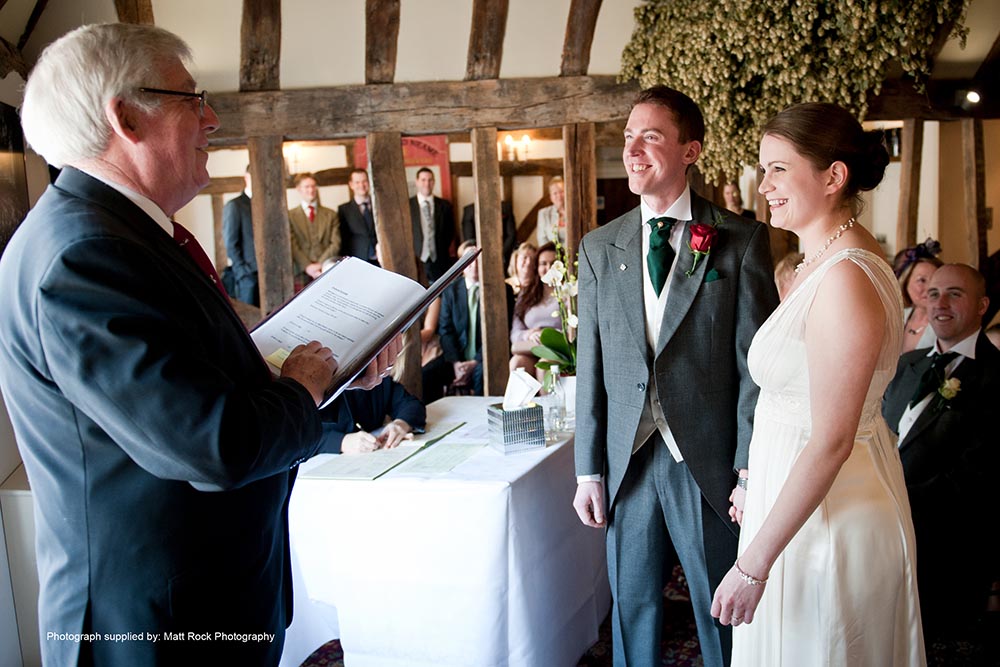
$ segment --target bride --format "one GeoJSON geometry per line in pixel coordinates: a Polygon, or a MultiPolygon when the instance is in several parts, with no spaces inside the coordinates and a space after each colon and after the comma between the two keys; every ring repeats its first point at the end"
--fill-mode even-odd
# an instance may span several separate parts
{"type": "Polygon", "coordinates": [[[822,665],[864,666],[923,665],[925,661],[916,586],[913,527],[896,441],[880,415],[880,399],[894,372],[901,342],[901,305],[896,280],[873,236],[854,220],[860,206],[859,192],[875,188],[881,180],[889,158],[879,136],[867,135],[849,112],[833,104],[800,104],[778,114],[765,126],[760,147],[761,191],[768,201],[774,226],[795,232],[805,255],[788,296],[755,336],[747,358],[751,373],[761,390],[754,421],[745,497],[734,491],[732,516],[742,523],[738,558],[716,591],[711,613],[723,623],[734,625],[733,666],[822,665]]]}

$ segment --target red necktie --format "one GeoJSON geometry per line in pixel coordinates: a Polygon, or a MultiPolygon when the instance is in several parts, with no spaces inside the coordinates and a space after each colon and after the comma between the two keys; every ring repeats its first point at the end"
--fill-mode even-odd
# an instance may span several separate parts
{"type": "Polygon", "coordinates": [[[174,228],[174,239],[180,247],[184,249],[194,261],[198,267],[214,284],[228,301],[228,295],[212,263],[196,239],[187,229],[177,222],[173,222],[174,228]]]}
{"type": "Polygon", "coordinates": [[[310,222],[314,222],[315,218],[315,210],[314,206],[310,205],[308,208],[308,218],[310,222]]]}

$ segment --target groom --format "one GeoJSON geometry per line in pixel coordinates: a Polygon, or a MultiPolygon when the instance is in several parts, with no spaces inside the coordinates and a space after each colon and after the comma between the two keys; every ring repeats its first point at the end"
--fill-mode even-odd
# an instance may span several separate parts
{"type": "Polygon", "coordinates": [[[584,237],[579,254],[579,307],[575,509],[586,526],[608,527],[607,556],[614,603],[613,622],[614,665],[658,665],[665,567],[672,542],[689,584],[705,666],[728,665],[731,651],[731,633],[709,615],[713,592],[736,558],[737,530],[728,515],[730,494],[737,480],[735,470],[745,468],[758,389],[747,370],[747,351],[753,336],[777,303],[766,227],[718,208],[690,191],[685,174],[703,150],[704,122],[698,106],[684,94],[661,85],[639,93],[626,126],[623,158],[632,192],[641,195],[641,206],[584,237]]]}

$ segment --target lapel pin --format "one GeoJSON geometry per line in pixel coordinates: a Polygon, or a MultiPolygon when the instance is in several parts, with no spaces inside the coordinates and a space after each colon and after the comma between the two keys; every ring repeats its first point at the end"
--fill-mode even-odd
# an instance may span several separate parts
{"type": "Polygon", "coordinates": [[[624,263],[619,265],[621,266],[619,267],[621,271],[625,271],[627,268],[627,267],[624,263]]]}

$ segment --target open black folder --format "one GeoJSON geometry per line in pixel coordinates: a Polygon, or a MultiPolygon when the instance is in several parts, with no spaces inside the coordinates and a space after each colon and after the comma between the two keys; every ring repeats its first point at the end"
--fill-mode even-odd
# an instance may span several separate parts
{"type": "Polygon", "coordinates": [[[262,321],[251,332],[251,338],[276,375],[292,348],[316,339],[332,350],[338,367],[321,407],[328,405],[361,373],[394,338],[413,324],[423,312],[462,272],[482,251],[475,249],[467,252],[443,275],[428,288],[406,277],[380,268],[354,257],[345,257],[262,321]]]}

